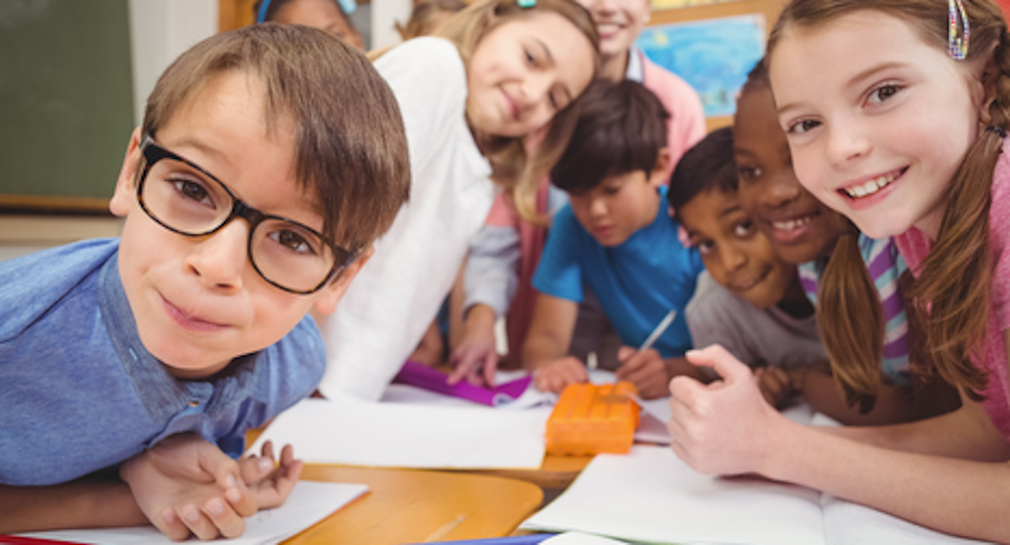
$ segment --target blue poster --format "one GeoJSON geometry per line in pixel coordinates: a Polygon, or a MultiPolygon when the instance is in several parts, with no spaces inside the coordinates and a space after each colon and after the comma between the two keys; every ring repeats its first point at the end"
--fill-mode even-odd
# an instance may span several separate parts
{"type": "Polygon", "coordinates": [[[764,18],[760,15],[754,15],[722,18],[650,27],[643,30],[636,43],[649,59],[686,80],[700,94],[706,117],[728,116],[734,114],[736,97],[746,80],[748,73],[763,56],[765,41],[764,18]]]}

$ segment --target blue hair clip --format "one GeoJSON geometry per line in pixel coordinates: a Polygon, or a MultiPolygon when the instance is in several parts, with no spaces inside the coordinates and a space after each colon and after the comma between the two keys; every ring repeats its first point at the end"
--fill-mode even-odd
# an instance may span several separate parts
{"type": "Polygon", "coordinates": [[[257,14],[256,23],[261,23],[265,22],[266,18],[266,14],[269,8],[270,0],[263,0],[261,4],[257,14]]]}
{"type": "MultiPolygon", "coordinates": [[[[355,11],[357,7],[356,0],[336,0],[342,10],[347,15],[349,15],[355,11]]],[[[263,0],[258,11],[256,19],[256,23],[262,23],[266,21],[266,17],[270,4],[270,0],[263,0]]]]}
{"type": "Polygon", "coordinates": [[[357,5],[355,0],[337,0],[341,8],[347,16],[351,14],[357,9],[357,5]]]}
{"type": "Polygon", "coordinates": [[[536,0],[517,0],[516,2],[519,7],[527,9],[532,8],[536,6],[536,0]]]}

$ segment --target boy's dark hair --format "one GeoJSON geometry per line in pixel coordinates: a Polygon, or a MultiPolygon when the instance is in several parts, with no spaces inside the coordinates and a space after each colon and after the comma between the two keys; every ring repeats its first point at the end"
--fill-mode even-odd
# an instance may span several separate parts
{"type": "Polygon", "coordinates": [[[731,127],[723,127],[712,132],[682,156],[672,174],[667,195],[668,201],[674,212],[700,194],[704,192],[715,190],[725,193],[735,193],[737,189],[737,172],[733,154],[733,136],[731,127]]]}
{"type": "Polygon", "coordinates": [[[265,23],[215,35],[186,51],[162,74],[148,100],[143,123],[143,132],[153,137],[187,101],[197,98],[205,86],[223,73],[242,73],[262,88],[266,111],[248,113],[263,116],[268,133],[276,132],[278,124],[290,118],[296,129],[295,170],[298,183],[314,197],[318,212],[324,219],[323,234],[351,252],[365,248],[389,228],[409,194],[410,168],[406,137],[399,108],[392,91],[365,56],[336,37],[318,29],[265,23]]]}
{"type": "Polygon", "coordinates": [[[614,82],[600,78],[592,82],[580,100],[580,111],[573,134],[566,150],[551,171],[551,179],[555,186],[567,192],[580,193],[593,189],[606,178],[641,170],[648,174],[655,168],[660,150],[666,146],[667,120],[670,116],[658,98],[641,84],[630,80],[614,82]]]}
{"type": "Polygon", "coordinates": [[[755,90],[762,89],[770,88],[770,81],[767,69],[767,64],[764,57],[759,60],[748,74],[747,79],[740,93],[742,95],[755,90]]]}

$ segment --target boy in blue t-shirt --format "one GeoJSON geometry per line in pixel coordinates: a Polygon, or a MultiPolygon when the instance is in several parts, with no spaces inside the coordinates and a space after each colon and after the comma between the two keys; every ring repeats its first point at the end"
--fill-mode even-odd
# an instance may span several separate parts
{"type": "Polygon", "coordinates": [[[152,524],[172,539],[234,537],[244,531],[243,517],[284,502],[300,473],[301,465],[286,446],[275,469],[271,446],[259,456],[240,460],[246,433],[313,392],[327,362],[321,336],[308,312],[330,313],[371,253],[374,240],[388,229],[409,192],[409,168],[405,134],[394,95],[364,56],[331,35],[310,28],[259,25],[211,37],[180,56],[162,75],[148,101],[143,124],[133,132],[109,207],[125,220],[121,238],[85,241],[0,263],[5,288],[0,294],[0,402],[4,410],[0,435],[0,533],[61,528],[152,524]]]}
{"type": "Polygon", "coordinates": [[[639,84],[628,80],[615,83],[601,80],[594,83],[581,100],[581,111],[571,142],[551,173],[552,182],[569,194],[570,204],[556,213],[533,285],[540,293],[523,353],[525,366],[535,372],[535,386],[544,391],[560,392],[566,385],[587,380],[584,364],[567,353],[584,287],[590,287],[624,344],[618,354],[617,378],[633,382],[644,399],[667,395],[669,379],[680,374],[701,375],[681,357],[692,345],[683,312],[695,289],[696,277],[704,269],[697,252],[680,244],[677,224],[666,211],[664,174],[669,158],[665,138],[667,113],[658,98],[639,84]],[[671,310],[677,310],[677,317],[649,350],[636,350],[671,310]]]}

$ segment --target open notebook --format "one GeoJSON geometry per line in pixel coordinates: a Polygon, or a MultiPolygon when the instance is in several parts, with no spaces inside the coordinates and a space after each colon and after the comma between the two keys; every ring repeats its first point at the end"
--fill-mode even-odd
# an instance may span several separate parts
{"type": "Polygon", "coordinates": [[[628,455],[598,455],[563,494],[545,508],[525,521],[519,528],[537,531],[578,531],[638,542],[661,543],[708,543],[762,545],[852,545],[875,544],[898,545],[976,545],[981,543],[936,532],[869,508],[801,487],[754,478],[719,478],[699,474],[682,462],[668,447],[635,446],[628,455]]]}
{"type": "MultiPolygon", "coordinates": [[[[278,543],[301,532],[325,518],[368,491],[367,485],[306,481],[298,481],[284,505],[275,509],[261,511],[246,520],[246,529],[241,537],[231,540],[220,540],[231,545],[261,545],[278,543]]],[[[62,542],[108,545],[170,545],[176,543],[167,538],[152,526],[140,527],[49,531],[20,534],[26,536],[62,542]]]]}

